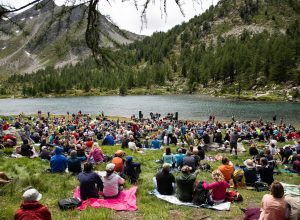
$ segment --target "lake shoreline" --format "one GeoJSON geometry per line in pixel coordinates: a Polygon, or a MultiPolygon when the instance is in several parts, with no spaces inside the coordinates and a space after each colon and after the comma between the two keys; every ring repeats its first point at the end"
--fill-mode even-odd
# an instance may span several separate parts
{"type": "MultiPolygon", "coordinates": [[[[61,94],[54,93],[46,95],[47,94],[42,94],[35,96],[23,96],[19,94],[15,95],[1,95],[0,99],[16,99],[39,98],[58,98],[62,97],[63,98],[97,96],[142,96],[147,95],[151,96],[160,95],[193,95],[208,96],[212,98],[219,98],[236,101],[246,101],[269,102],[291,102],[300,103],[300,98],[293,99],[280,95],[267,94],[269,93],[255,95],[251,94],[247,95],[244,94],[240,95],[233,93],[224,93],[216,92],[210,88],[206,89],[202,89],[199,91],[192,93],[181,91],[170,91],[169,89],[161,88],[148,89],[142,88],[136,88],[127,91],[127,94],[121,95],[118,90],[112,90],[106,91],[92,90],[88,92],[84,92],[83,90],[71,90],[61,94]]],[[[246,94],[251,92],[247,91],[246,94]]]]}

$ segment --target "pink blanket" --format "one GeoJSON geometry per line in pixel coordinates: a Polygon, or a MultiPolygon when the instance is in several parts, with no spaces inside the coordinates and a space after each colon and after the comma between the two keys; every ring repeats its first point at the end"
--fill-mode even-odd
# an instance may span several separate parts
{"type": "MultiPolygon", "coordinates": [[[[115,199],[100,199],[92,198],[82,201],[82,204],[77,209],[81,210],[85,210],[87,207],[89,205],[95,208],[99,208],[103,207],[113,209],[119,211],[135,211],[137,210],[136,201],[136,195],[137,187],[135,186],[127,190],[125,190],[121,191],[119,197],[115,199]]],[[[73,197],[79,198],[80,200],[80,192],[79,187],[77,187],[74,192],[73,197]]]]}

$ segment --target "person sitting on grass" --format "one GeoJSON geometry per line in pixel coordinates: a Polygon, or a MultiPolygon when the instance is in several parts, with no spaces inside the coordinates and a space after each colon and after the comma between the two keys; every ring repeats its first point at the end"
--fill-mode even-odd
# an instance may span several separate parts
{"type": "Polygon", "coordinates": [[[139,150],[139,149],[136,144],[133,136],[131,134],[129,140],[128,144],[128,148],[131,150],[135,151],[139,150]]]}
{"type": "Polygon", "coordinates": [[[259,153],[259,152],[255,143],[252,143],[249,149],[249,154],[254,157],[258,155],[259,153]]]}
{"type": "Polygon", "coordinates": [[[36,189],[32,188],[26,190],[23,194],[23,201],[21,205],[20,209],[17,210],[14,216],[14,220],[27,220],[32,219],[47,220],[51,220],[51,214],[47,207],[39,203],[39,201],[42,197],[42,193],[41,195],[36,189]]]}
{"type": "Polygon", "coordinates": [[[98,164],[102,163],[104,160],[104,156],[102,150],[99,146],[98,143],[94,143],[92,148],[87,158],[87,161],[91,163],[98,164]]]}
{"type": "Polygon", "coordinates": [[[58,173],[65,172],[65,171],[67,167],[67,158],[62,154],[63,150],[62,148],[57,146],[54,151],[55,155],[51,158],[50,162],[51,172],[54,173],[58,173]]]}
{"type": "Polygon", "coordinates": [[[284,166],[286,167],[284,168],[292,173],[300,173],[300,154],[299,154],[295,155],[295,157],[296,158],[293,162],[292,164],[292,168],[287,167],[289,166],[284,166]]]}
{"type": "Polygon", "coordinates": [[[273,167],[269,165],[269,163],[267,159],[263,157],[264,158],[260,158],[260,166],[258,168],[258,174],[260,175],[261,181],[267,183],[269,185],[271,185],[272,184],[274,180],[273,173],[273,167]]]}
{"type": "Polygon", "coordinates": [[[286,216],[288,216],[288,208],[287,203],[284,199],[284,189],[281,183],[276,181],[272,183],[271,188],[271,194],[267,194],[263,196],[262,201],[262,207],[260,208],[243,209],[241,210],[245,212],[245,216],[244,220],[251,220],[255,219],[264,220],[283,220],[287,219],[286,216]]]}
{"type": "Polygon", "coordinates": [[[117,198],[119,195],[125,180],[118,175],[118,174],[114,172],[115,166],[116,165],[112,163],[108,163],[106,167],[106,176],[103,177],[103,194],[104,198],[117,198]]]}
{"type": "Polygon", "coordinates": [[[182,174],[181,176],[177,176],[175,180],[176,180],[176,196],[180,201],[185,202],[191,202],[193,197],[194,186],[196,179],[196,177],[199,172],[199,170],[198,170],[193,174],[191,174],[192,169],[193,168],[186,165],[184,165],[181,169],[182,174]]]}
{"type": "Polygon", "coordinates": [[[114,146],[115,144],[113,136],[108,132],[106,132],[106,135],[103,141],[102,145],[105,145],[114,146]]]}
{"type": "Polygon", "coordinates": [[[29,144],[29,143],[28,139],[24,139],[26,140],[23,140],[23,144],[21,146],[21,150],[20,154],[23,156],[29,157],[33,156],[33,153],[32,148],[29,144]]]}
{"type": "Polygon", "coordinates": [[[86,162],[85,164],[84,162],[84,170],[78,175],[78,179],[80,183],[80,198],[83,200],[85,200],[89,198],[99,198],[99,191],[102,191],[103,189],[103,183],[99,175],[96,173],[92,171],[93,167],[94,166],[90,163],[86,162]]]}
{"type": "Polygon", "coordinates": [[[224,157],[223,159],[222,157],[222,166],[221,164],[218,168],[222,173],[224,175],[224,179],[229,183],[231,178],[232,178],[232,176],[234,172],[234,167],[232,163],[228,158],[224,157]]]}
{"type": "Polygon", "coordinates": [[[140,167],[140,163],[137,163],[133,162],[133,157],[131,156],[127,156],[126,159],[123,175],[124,174],[128,179],[129,177],[130,183],[135,184],[136,184],[139,177],[139,175],[141,171],[140,167]]]}
{"type": "Polygon", "coordinates": [[[186,165],[192,168],[192,172],[194,172],[196,168],[196,164],[195,159],[192,155],[191,151],[188,150],[186,153],[186,154],[183,158],[182,166],[183,164],[183,166],[186,165]]]}
{"type": "Polygon", "coordinates": [[[124,161],[123,157],[125,154],[125,152],[121,150],[119,150],[115,152],[115,156],[112,160],[112,162],[115,166],[115,172],[122,173],[124,168],[124,164],[125,160],[124,161]]]}
{"type": "Polygon", "coordinates": [[[163,154],[162,159],[163,163],[167,163],[172,165],[173,167],[175,164],[175,160],[174,156],[171,152],[171,148],[169,147],[167,147],[166,150],[167,151],[163,154]]]}
{"type": "Polygon", "coordinates": [[[74,150],[72,150],[70,154],[70,158],[67,159],[68,171],[73,173],[76,174],[80,173],[82,170],[81,165],[81,161],[77,156],[77,152],[74,150]]]}
{"type": "Polygon", "coordinates": [[[79,143],[77,144],[76,144],[75,148],[77,152],[77,157],[80,158],[81,161],[85,161],[87,158],[87,157],[84,147],[79,143]]]}
{"type": "Polygon", "coordinates": [[[249,159],[245,160],[247,161],[244,161],[245,168],[243,169],[245,178],[246,186],[254,186],[254,183],[258,180],[257,176],[257,172],[255,168],[255,166],[253,160],[249,159]]]}
{"type": "Polygon", "coordinates": [[[155,178],[156,178],[157,191],[161,194],[164,195],[172,195],[174,191],[175,178],[173,174],[171,172],[170,174],[171,164],[165,163],[164,162],[162,171],[161,171],[157,173],[155,178]]]}
{"type": "Polygon", "coordinates": [[[157,137],[155,137],[151,144],[151,148],[158,149],[160,149],[161,145],[161,144],[157,137]]]}
{"type": "Polygon", "coordinates": [[[186,156],[182,153],[182,149],[180,148],[177,150],[177,154],[175,155],[176,167],[179,169],[182,165],[183,157],[186,156]]]}
{"type": "Polygon", "coordinates": [[[210,184],[204,181],[203,186],[204,189],[208,190],[212,190],[210,197],[210,200],[214,203],[221,203],[225,201],[225,199],[226,189],[230,187],[229,183],[224,179],[224,176],[220,170],[216,170],[212,172],[212,177],[215,182],[210,184]]]}
{"type": "Polygon", "coordinates": [[[192,153],[193,151],[193,155],[192,155],[195,159],[195,167],[197,168],[200,164],[201,159],[199,155],[198,154],[198,149],[197,148],[193,149],[192,153]]]}
{"type": "Polygon", "coordinates": [[[49,151],[47,146],[43,146],[42,149],[42,150],[39,156],[42,160],[46,160],[50,161],[51,160],[51,156],[50,151],[49,151]]]}

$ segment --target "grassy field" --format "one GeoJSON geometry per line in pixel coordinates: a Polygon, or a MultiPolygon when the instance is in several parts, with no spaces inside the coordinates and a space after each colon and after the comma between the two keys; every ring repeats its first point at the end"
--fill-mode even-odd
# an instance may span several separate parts
{"type": "MultiPolygon", "coordinates": [[[[9,158],[5,156],[10,154],[11,150],[7,149],[0,152],[0,171],[4,171],[11,176],[18,179],[13,183],[7,185],[0,188],[0,219],[11,219],[16,209],[18,209],[21,202],[22,189],[30,185],[36,187],[43,195],[41,203],[46,205],[50,210],[54,219],[85,219],[89,220],[94,219],[154,219],[204,219],[208,218],[215,219],[243,219],[243,214],[238,207],[259,206],[262,196],[267,192],[259,192],[242,189],[237,190],[242,194],[244,201],[240,203],[233,203],[230,211],[216,211],[205,209],[199,209],[187,207],[176,206],[160,200],[153,196],[148,194],[148,191],[153,189],[152,178],[156,173],[159,167],[155,160],[160,159],[164,150],[154,151],[148,151],[143,155],[126,150],[126,155],[134,155],[134,161],[142,163],[142,173],[138,184],[137,201],[138,211],[134,212],[117,212],[103,208],[99,209],[89,208],[84,211],[79,211],[75,210],[69,211],[60,211],[57,204],[58,200],[64,198],[71,197],[74,189],[78,184],[76,177],[69,174],[54,174],[46,173],[45,170],[49,167],[49,163],[38,159],[31,159],[25,158],[17,159],[9,158]]],[[[300,176],[289,174],[280,174],[275,176],[275,179],[287,183],[300,184],[300,176]]],[[[231,156],[227,153],[222,154],[228,156],[234,164],[240,164],[249,157],[247,152],[237,158],[231,156]]],[[[210,172],[200,172],[196,180],[204,180],[211,181],[210,172]]],[[[119,147],[103,146],[103,149],[106,154],[112,155],[119,147]]],[[[220,165],[220,162],[209,162],[214,170],[220,165]]],[[[105,163],[94,168],[97,170],[104,170],[105,163]]],[[[208,155],[213,155],[217,153],[209,151],[208,155]]],[[[125,188],[131,187],[127,182],[125,188]]],[[[174,145],[171,152],[175,152],[174,145]]]]}

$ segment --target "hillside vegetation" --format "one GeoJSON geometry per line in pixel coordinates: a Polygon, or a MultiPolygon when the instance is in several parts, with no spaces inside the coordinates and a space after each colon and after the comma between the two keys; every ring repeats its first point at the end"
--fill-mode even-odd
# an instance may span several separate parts
{"type": "Polygon", "coordinates": [[[91,58],[83,61],[73,66],[69,65],[59,68],[49,67],[34,74],[10,77],[1,90],[2,95],[18,94],[24,96],[39,96],[51,94],[72,94],[78,90],[91,94],[100,94],[114,91],[113,93],[125,94],[140,87],[143,92],[151,94],[161,87],[163,92],[174,93],[207,93],[215,95],[228,95],[240,97],[253,97],[265,99],[299,99],[300,89],[299,49],[300,41],[300,3],[296,0],[222,0],[215,7],[211,6],[207,11],[200,16],[196,16],[188,22],[176,26],[166,33],[158,32],[149,37],[124,47],[120,50],[111,52],[111,56],[117,61],[118,66],[109,68],[96,66],[91,58]]]}

